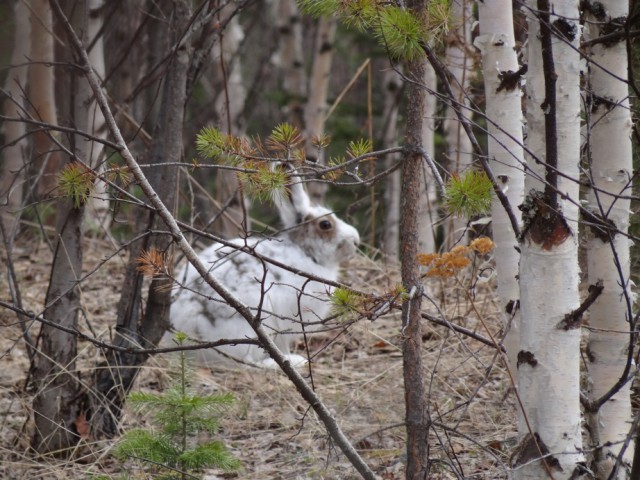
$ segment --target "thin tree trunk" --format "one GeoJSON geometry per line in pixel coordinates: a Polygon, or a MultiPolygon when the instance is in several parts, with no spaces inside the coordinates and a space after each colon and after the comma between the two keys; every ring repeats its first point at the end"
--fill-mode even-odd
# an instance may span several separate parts
{"type": "Polygon", "coordinates": [[[304,66],[303,37],[303,28],[301,15],[295,0],[274,0],[271,4],[274,21],[278,29],[278,48],[275,54],[274,62],[279,68],[282,81],[282,89],[288,98],[287,109],[287,115],[289,122],[303,132],[304,127],[304,112],[303,105],[306,95],[306,78],[304,66]]]}
{"type": "MultiPolygon", "coordinates": [[[[603,404],[587,409],[586,416],[594,448],[596,479],[629,479],[634,444],[627,447],[623,462],[614,477],[610,476],[632,421],[630,390],[631,386],[630,376],[634,375],[633,356],[629,354],[631,306],[632,302],[630,287],[630,241],[626,236],[629,225],[632,166],[631,119],[627,78],[627,52],[625,41],[622,37],[617,43],[596,44],[591,51],[590,92],[591,96],[590,139],[589,145],[591,154],[590,181],[592,185],[588,199],[588,207],[595,217],[589,220],[587,253],[589,284],[594,285],[600,281],[604,289],[590,309],[589,323],[591,327],[588,344],[588,370],[591,381],[590,399],[595,402],[608,393],[620,378],[628,380],[603,404]]],[[[616,0],[603,0],[606,15],[590,16],[590,29],[595,39],[610,32],[611,27],[621,28],[628,14],[629,3],[616,0]]]]}
{"type": "MultiPolygon", "coordinates": [[[[403,163],[402,174],[400,236],[400,254],[402,282],[409,296],[403,303],[402,313],[403,353],[403,368],[405,395],[405,419],[407,435],[407,459],[406,478],[410,480],[428,478],[430,469],[428,440],[430,425],[430,420],[424,384],[422,358],[421,311],[422,289],[417,260],[419,220],[418,199],[420,192],[420,177],[423,156],[416,152],[406,153],[403,163]]],[[[409,145],[421,146],[423,129],[425,91],[420,85],[424,78],[426,59],[418,59],[409,63],[406,70],[408,78],[412,80],[408,85],[407,94],[406,128],[405,143],[409,145]]],[[[409,6],[418,18],[422,18],[426,5],[424,1],[412,1],[409,6]]]]}
{"type": "MultiPolygon", "coordinates": [[[[80,438],[77,423],[83,421],[83,406],[86,396],[82,389],[75,369],[77,353],[77,336],[43,324],[39,337],[40,345],[39,354],[36,358],[33,379],[34,384],[38,389],[33,401],[35,431],[32,444],[35,449],[42,453],[54,452],[59,453],[76,445],[80,438]]],[[[79,288],[77,283],[82,275],[84,204],[77,204],[77,199],[62,196],[56,203],[56,231],[57,235],[49,286],[46,296],[44,314],[47,319],[61,326],[73,329],[77,328],[78,315],[82,308],[79,288]]],[[[73,92],[71,111],[74,125],[81,131],[86,131],[88,126],[85,100],[89,95],[90,88],[79,70],[67,68],[60,78],[64,79],[66,91],[73,92]]],[[[86,1],[74,4],[73,24],[77,31],[86,32],[87,11],[86,1]]],[[[71,150],[78,158],[83,159],[84,137],[71,136],[71,150]]],[[[67,164],[72,165],[74,160],[70,158],[67,164]]]]}
{"type": "MultiPolygon", "coordinates": [[[[524,196],[524,161],[521,99],[522,93],[520,81],[524,72],[520,70],[516,54],[511,0],[496,0],[489,2],[478,1],[480,35],[474,43],[481,49],[489,134],[488,147],[490,165],[511,205],[515,207],[521,204],[524,196]]],[[[495,254],[499,300],[506,333],[505,344],[512,374],[516,376],[520,329],[519,290],[517,280],[520,256],[516,247],[518,242],[507,214],[495,195],[492,202],[492,225],[493,239],[496,245],[495,254]]]]}
{"type": "MultiPolygon", "coordinates": [[[[15,220],[19,214],[18,210],[22,206],[25,174],[25,160],[27,141],[24,137],[26,130],[25,124],[21,122],[5,122],[3,126],[4,140],[5,145],[0,166],[0,218],[11,239],[17,226],[15,220]]],[[[30,52],[30,32],[29,13],[25,2],[18,0],[14,6],[14,40],[11,61],[12,66],[6,77],[4,89],[8,96],[2,103],[3,115],[10,117],[17,117],[24,114],[20,107],[24,104],[23,93],[26,89],[28,68],[15,66],[26,62],[30,52]]]]}
{"type": "MultiPolygon", "coordinates": [[[[310,76],[307,102],[304,113],[305,129],[305,145],[307,158],[322,165],[326,162],[312,143],[314,138],[320,136],[324,133],[325,117],[327,110],[327,99],[333,54],[333,46],[336,27],[336,19],[323,17],[318,20],[318,27],[315,44],[315,51],[312,71],[310,76]]],[[[312,182],[308,184],[308,189],[311,199],[317,203],[323,203],[327,188],[326,183],[312,182]]]]}
{"type": "MultiPolygon", "coordinates": [[[[468,51],[471,45],[471,33],[473,21],[472,0],[453,0],[450,9],[451,19],[456,28],[448,35],[445,58],[445,62],[452,76],[451,86],[457,105],[447,108],[444,126],[449,171],[453,173],[464,173],[472,164],[473,158],[471,141],[464,130],[456,113],[456,109],[460,109],[467,119],[471,118],[468,100],[472,60],[468,51]]],[[[451,216],[445,224],[445,249],[449,250],[459,242],[465,243],[465,232],[467,219],[451,216]]]]}
{"type": "MultiPolygon", "coordinates": [[[[83,151],[85,158],[98,177],[95,183],[91,198],[88,206],[90,213],[86,218],[88,228],[105,232],[109,229],[111,222],[107,184],[99,178],[106,168],[103,145],[96,142],[85,141],[83,151]]],[[[104,0],[89,0],[88,8],[87,41],[94,44],[89,52],[90,59],[95,72],[101,79],[105,79],[105,71],[104,44],[101,30],[103,26],[102,11],[104,7],[104,0]]],[[[87,131],[102,139],[106,139],[107,133],[104,116],[98,107],[93,94],[87,86],[87,97],[84,101],[87,114],[89,118],[87,131]]]]}
{"type": "MultiPolygon", "coordinates": [[[[76,444],[79,438],[75,424],[81,412],[79,395],[81,391],[75,368],[77,337],[53,327],[43,325],[40,334],[40,346],[32,379],[38,390],[33,401],[35,432],[32,445],[39,452],[59,452],[76,444]]],[[[56,231],[58,235],[44,313],[46,318],[64,327],[76,329],[78,314],[81,309],[80,292],[76,284],[81,275],[82,261],[82,226],[84,207],[75,208],[71,199],[63,199],[57,202],[57,219],[56,231]]]]}
{"type": "MultiPolygon", "coordinates": [[[[174,0],[172,20],[169,33],[175,44],[180,43],[168,69],[164,82],[159,123],[155,131],[150,163],[154,165],[146,175],[165,206],[175,211],[177,176],[174,168],[162,164],[181,160],[183,143],[182,136],[190,46],[187,40],[180,40],[190,17],[189,3],[184,0],[174,0]]],[[[114,343],[120,346],[138,346],[147,347],[157,345],[169,325],[169,314],[171,294],[171,280],[163,277],[154,278],[148,290],[146,308],[142,309],[142,274],[136,270],[136,261],[142,251],[154,248],[161,252],[167,252],[171,243],[171,237],[160,235],[146,237],[131,246],[131,254],[120,302],[118,306],[117,333],[114,343]]],[[[125,397],[137,375],[138,367],[146,360],[147,355],[126,354],[119,352],[109,352],[106,367],[98,370],[96,385],[101,397],[95,404],[92,424],[96,435],[115,435],[125,397]]],[[[157,220],[154,212],[142,211],[136,224],[144,231],[152,230],[157,220]]]]}
{"type": "MultiPolygon", "coordinates": [[[[54,69],[50,66],[54,60],[54,46],[52,13],[49,4],[49,0],[29,0],[31,36],[31,63],[29,67],[29,99],[34,117],[42,122],[57,125],[54,84],[54,69]]],[[[33,133],[34,160],[33,165],[34,173],[37,177],[34,193],[37,198],[44,198],[50,196],[57,185],[56,173],[60,170],[62,161],[55,145],[50,139],[47,132],[39,130],[33,133]]]]}
{"type": "MultiPolygon", "coordinates": [[[[238,51],[244,36],[238,17],[234,16],[227,26],[216,48],[217,55],[211,55],[214,69],[219,72],[221,90],[216,99],[216,110],[219,114],[223,129],[234,135],[239,136],[244,134],[244,127],[239,122],[247,96],[246,90],[242,82],[243,79],[238,51]]],[[[217,170],[216,175],[216,198],[218,205],[225,206],[214,226],[215,231],[224,238],[234,238],[245,235],[251,227],[246,213],[249,208],[249,203],[243,193],[241,185],[235,172],[226,170],[217,170]]]]}
{"type": "Polygon", "coordinates": [[[519,420],[519,444],[514,457],[514,479],[543,479],[552,475],[556,480],[579,478],[583,471],[580,404],[580,333],[579,322],[572,321],[571,314],[579,306],[577,246],[578,188],[580,149],[580,79],[579,34],[577,2],[571,0],[539,1],[528,3],[529,29],[529,78],[527,88],[530,150],[535,157],[530,163],[542,161],[544,184],[531,190],[523,203],[524,238],[521,244],[520,285],[522,319],[521,344],[518,356],[519,378],[519,392],[524,407],[519,420]],[[564,35],[558,39],[555,28],[560,28],[564,35]],[[539,90],[542,76],[543,92],[539,90]],[[534,128],[542,124],[542,131],[534,128]]]}
{"type": "MultiPolygon", "coordinates": [[[[384,191],[385,219],[382,245],[382,249],[387,258],[394,260],[398,259],[399,249],[400,198],[401,192],[401,172],[396,170],[386,178],[384,191]]],[[[383,135],[383,148],[397,147],[398,123],[398,113],[400,102],[399,94],[402,90],[402,79],[394,69],[390,66],[384,75],[385,96],[384,103],[384,109],[385,129],[383,135]]],[[[385,159],[385,167],[390,168],[397,160],[392,154],[385,159]]]]}
{"type": "MultiPolygon", "coordinates": [[[[436,184],[431,170],[424,160],[421,165],[420,178],[419,215],[418,249],[421,253],[434,252],[436,248],[436,226],[438,219],[438,208],[436,184]]],[[[435,119],[437,104],[437,95],[427,94],[425,98],[422,131],[422,145],[427,154],[435,158],[435,119]]],[[[431,64],[427,63],[425,67],[424,83],[427,89],[436,92],[437,88],[436,74],[431,64]]]]}

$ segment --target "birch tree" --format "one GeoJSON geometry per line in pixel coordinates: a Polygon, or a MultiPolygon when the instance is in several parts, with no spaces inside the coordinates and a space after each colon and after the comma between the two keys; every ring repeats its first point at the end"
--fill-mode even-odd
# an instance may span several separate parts
{"type": "MultiPolygon", "coordinates": [[[[15,217],[19,215],[18,210],[22,204],[25,178],[25,162],[27,142],[24,136],[26,132],[26,125],[22,122],[15,122],[5,121],[2,127],[5,141],[5,146],[3,150],[0,174],[0,220],[5,228],[6,233],[10,234],[13,230],[15,217]]],[[[28,67],[19,65],[26,63],[30,50],[30,32],[29,13],[25,2],[19,0],[14,3],[14,15],[15,23],[14,40],[11,61],[12,67],[6,77],[3,95],[2,110],[4,115],[11,118],[15,118],[23,114],[24,102],[23,93],[26,89],[28,67]]]]}
{"type": "MultiPolygon", "coordinates": [[[[434,252],[436,248],[436,231],[438,220],[438,204],[436,184],[432,172],[427,163],[423,162],[420,173],[419,216],[421,220],[419,224],[418,243],[420,252],[434,252]]],[[[435,120],[437,104],[437,84],[435,71],[429,63],[425,61],[425,67],[423,83],[429,93],[425,96],[421,139],[424,150],[431,158],[435,158],[435,120]]]]}
{"type": "MultiPolygon", "coordinates": [[[[382,250],[389,259],[397,259],[399,252],[400,193],[401,178],[399,171],[394,171],[386,178],[384,192],[385,218],[384,222],[385,226],[382,242],[382,250]]],[[[383,142],[384,148],[389,148],[397,145],[398,125],[398,117],[400,101],[399,94],[402,90],[402,80],[391,64],[384,74],[384,85],[385,91],[383,116],[385,123],[383,134],[383,142]]],[[[395,160],[391,154],[386,159],[386,168],[390,168],[395,160]]]]}
{"type": "MultiPolygon", "coordinates": [[[[454,173],[462,173],[473,164],[472,145],[457,116],[456,110],[460,110],[467,119],[471,119],[470,103],[468,98],[472,63],[469,53],[471,45],[471,32],[473,21],[471,0],[452,0],[450,8],[450,21],[455,27],[446,38],[445,62],[451,75],[451,80],[450,84],[455,98],[450,100],[456,103],[447,107],[443,126],[447,148],[446,152],[449,170],[454,173]]],[[[457,243],[463,239],[466,228],[466,220],[453,216],[445,224],[445,249],[449,250],[457,243]]]]}
{"type": "Polygon", "coordinates": [[[531,153],[526,186],[528,193],[523,204],[523,236],[521,244],[520,295],[522,314],[521,346],[518,355],[519,393],[523,406],[519,421],[519,445],[513,457],[514,479],[539,479],[549,476],[559,480],[580,477],[584,462],[582,448],[580,404],[580,324],[572,315],[579,305],[577,247],[578,185],[580,150],[580,71],[578,9],[575,0],[539,0],[526,3],[529,26],[527,97],[528,146],[531,153]]]}
{"type": "Polygon", "coordinates": [[[293,125],[301,131],[304,129],[304,102],[306,95],[307,78],[304,66],[303,37],[303,27],[301,15],[295,0],[273,0],[271,4],[273,19],[278,29],[278,47],[272,60],[278,68],[281,75],[282,88],[287,99],[286,112],[289,123],[293,125]]]}
{"type": "Polygon", "coordinates": [[[627,50],[624,38],[609,40],[600,38],[615,31],[622,31],[629,11],[629,3],[612,0],[606,0],[600,3],[601,8],[590,8],[588,27],[590,37],[595,43],[591,49],[589,59],[590,72],[588,93],[590,113],[588,129],[588,142],[590,158],[588,207],[587,230],[589,236],[587,250],[589,283],[592,288],[603,287],[602,292],[590,308],[588,352],[588,371],[591,387],[585,412],[593,445],[596,479],[629,478],[633,445],[628,446],[621,465],[616,465],[618,455],[629,430],[632,418],[630,390],[633,375],[630,324],[632,314],[630,284],[630,241],[628,237],[632,170],[631,118],[627,80],[628,76],[627,50]],[[611,474],[615,467],[618,474],[611,474]]]}
{"type": "MultiPolygon", "coordinates": [[[[522,203],[524,193],[523,117],[521,106],[521,92],[520,82],[525,69],[519,66],[516,54],[511,0],[478,1],[480,33],[474,43],[481,50],[486,104],[486,116],[488,120],[488,148],[490,165],[513,210],[522,203]]],[[[508,215],[499,200],[494,195],[491,210],[493,239],[496,245],[495,256],[500,307],[504,320],[504,328],[508,332],[505,341],[512,374],[517,372],[516,360],[518,351],[520,330],[519,293],[518,283],[519,255],[517,248],[517,238],[508,215]]]]}
{"type": "MultiPolygon", "coordinates": [[[[317,147],[313,145],[314,138],[318,138],[324,133],[325,117],[327,110],[327,99],[333,54],[333,46],[336,27],[336,20],[332,17],[322,17],[318,21],[312,69],[309,79],[307,102],[304,109],[305,137],[305,147],[307,158],[320,164],[325,164],[317,147]]],[[[327,188],[325,183],[313,182],[308,185],[309,194],[314,202],[323,203],[327,188]]]]}
{"type": "MultiPolygon", "coordinates": [[[[241,116],[247,95],[243,82],[240,59],[238,53],[244,34],[238,18],[235,14],[227,24],[225,31],[211,56],[211,61],[215,77],[219,80],[216,84],[221,86],[215,104],[221,123],[226,125],[226,129],[229,134],[241,136],[244,132],[241,116]]],[[[218,220],[215,224],[216,231],[224,238],[233,238],[245,235],[250,228],[249,219],[246,214],[249,206],[235,172],[226,170],[217,170],[216,175],[216,199],[219,206],[225,206],[221,212],[218,220]]],[[[225,8],[221,14],[226,16],[235,12],[230,8],[225,8]]]]}
{"type": "MultiPolygon", "coordinates": [[[[83,157],[94,171],[96,179],[88,206],[91,214],[85,216],[89,228],[100,229],[105,233],[110,226],[111,222],[107,184],[101,179],[101,175],[105,170],[106,163],[103,145],[93,141],[83,141],[83,157]]],[[[103,16],[104,0],[89,0],[88,6],[86,31],[88,41],[92,46],[89,52],[91,62],[98,77],[104,80],[106,72],[103,35],[103,16]]],[[[95,97],[87,85],[86,89],[87,97],[81,100],[85,106],[85,110],[88,117],[87,131],[100,139],[106,139],[107,131],[104,117],[95,100],[95,97]]],[[[82,82],[86,82],[85,78],[81,80],[82,82]]]]}

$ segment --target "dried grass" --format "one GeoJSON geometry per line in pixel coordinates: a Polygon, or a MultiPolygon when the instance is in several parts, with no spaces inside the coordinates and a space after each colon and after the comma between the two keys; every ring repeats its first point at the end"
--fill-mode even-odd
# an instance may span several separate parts
{"type": "MultiPolygon", "coordinates": [[[[491,348],[442,328],[425,322],[423,335],[425,375],[434,425],[431,438],[431,456],[435,461],[431,478],[505,479],[508,444],[515,435],[515,411],[509,384],[502,365],[491,348]]],[[[323,426],[282,373],[251,368],[194,369],[194,385],[203,392],[234,391],[236,403],[224,418],[221,436],[243,463],[243,470],[233,475],[210,471],[207,478],[269,479],[348,479],[359,477],[340,452],[331,443],[323,426]]],[[[401,349],[401,322],[397,313],[373,321],[359,321],[322,350],[312,365],[313,382],[320,396],[332,410],[343,429],[375,472],[386,480],[404,478],[404,398],[401,349]]],[[[29,409],[33,392],[24,389],[28,363],[14,314],[0,308],[0,477],[7,479],[79,479],[101,474],[116,478],[125,471],[133,478],[152,478],[134,464],[122,464],[109,455],[111,440],[80,445],[72,460],[38,457],[27,448],[32,426],[29,409]]],[[[108,340],[124,275],[125,255],[114,256],[82,285],[85,316],[80,323],[81,330],[108,340]]],[[[21,240],[12,254],[26,310],[40,311],[46,291],[50,256],[44,244],[21,240]]],[[[486,336],[466,295],[450,280],[440,284],[432,279],[428,289],[435,305],[451,320],[486,336]]],[[[359,258],[348,267],[345,281],[363,290],[385,292],[399,283],[397,268],[359,258]]],[[[162,389],[167,383],[169,358],[154,358],[142,371],[137,382],[137,389],[162,389]]],[[[499,321],[491,282],[476,287],[474,305],[496,335],[499,331],[499,321]]],[[[81,341],[78,362],[79,374],[88,381],[100,355],[92,345],[81,341]]],[[[113,247],[104,242],[90,241],[85,258],[87,272],[98,266],[113,247]]],[[[127,412],[122,423],[123,429],[146,424],[144,419],[127,412]]],[[[328,334],[310,343],[316,351],[333,335],[328,334]]],[[[9,300],[4,276],[0,282],[2,300],[9,300]]],[[[435,306],[424,304],[431,314],[439,314],[435,306]]]]}

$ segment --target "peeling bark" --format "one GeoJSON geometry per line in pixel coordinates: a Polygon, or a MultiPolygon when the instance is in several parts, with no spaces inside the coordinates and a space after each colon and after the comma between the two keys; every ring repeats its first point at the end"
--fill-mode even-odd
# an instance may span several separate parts
{"type": "Polygon", "coordinates": [[[518,358],[519,392],[523,405],[519,418],[519,451],[526,449],[532,438],[539,439],[528,462],[515,456],[513,476],[516,480],[546,478],[552,475],[556,480],[580,478],[584,472],[584,457],[582,451],[580,402],[580,329],[565,329],[560,325],[565,316],[579,308],[579,271],[577,257],[578,188],[580,149],[580,61],[577,37],[569,45],[551,26],[551,22],[561,19],[571,23],[578,22],[577,2],[570,0],[545,1],[529,2],[527,10],[529,29],[527,93],[527,109],[529,161],[532,171],[525,180],[529,191],[523,205],[523,228],[520,265],[521,351],[518,358]],[[545,456],[545,451],[550,455],[543,460],[534,461],[545,456]]]}
{"type": "MultiPolygon", "coordinates": [[[[480,33],[474,44],[481,49],[488,122],[488,149],[490,165],[503,192],[514,207],[522,203],[524,195],[524,168],[522,96],[521,81],[527,65],[519,66],[516,51],[511,0],[478,1],[480,33]]],[[[503,313],[503,326],[506,336],[504,341],[512,375],[517,376],[517,357],[519,349],[520,323],[519,292],[517,278],[519,270],[519,252],[516,248],[518,240],[505,210],[497,197],[493,197],[491,210],[493,239],[496,245],[495,254],[499,298],[503,313]]]]}
{"type": "MultiPolygon", "coordinates": [[[[309,81],[308,96],[304,112],[305,132],[305,148],[307,157],[323,166],[325,162],[318,150],[312,143],[313,138],[321,136],[324,132],[325,118],[327,110],[327,99],[333,54],[333,45],[336,27],[336,18],[323,18],[318,19],[318,29],[316,37],[313,65],[309,81]]],[[[327,187],[326,183],[312,182],[307,185],[311,200],[319,204],[324,203],[327,187]]]]}
{"type": "MultiPolygon", "coordinates": [[[[631,117],[627,79],[627,50],[624,39],[620,38],[617,42],[596,43],[591,50],[589,83],[593,101],[590,118],[590,184],[594,187],[589,191],[587,207],[591,212],[585,220],[591,224],[588,237],[587,256],[589,283],[601,282],[602,292],[591,307],[589,323],[594,329],[589,332],[588,348],[590,353],[588,371],[591,382],[590,400],[598,403],[585,413],[595,451],[593,468],[597,479],[629,479],[632,460],[633,441],[627,448],[621,464],[616,466],[622,443],[627,437],[632,420],[630,389],[635,368],[632,364],[634,338],[631,334],[630,320],[633,316],[630,283],[630,240],[625,236],[629,227],[632,166],[631,117]],[[624,383],[616,385],[621,379],[624,383]]],[[[593,16],[588,31],[590,38],[597,39],[624,23],[629,7],[628,2],[604,0],[598,4],[604,9],[603,15],[593,16]]]]}

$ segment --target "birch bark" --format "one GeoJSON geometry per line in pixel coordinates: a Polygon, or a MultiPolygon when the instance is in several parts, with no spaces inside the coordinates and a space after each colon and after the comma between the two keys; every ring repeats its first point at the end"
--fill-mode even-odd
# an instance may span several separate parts
{"type": "MultiPolygon", "coordinates": [[[[488,148],[490,165],[513,209],[522,203],[524,191],[523,115],[521,105],[522,92],[520,82],[522,72],[518,63],[515,45],[511,0],[478,1],[480,33],[474,44],[481,50],[486,103],[486,115],[488,119],[488,148]]],[[[519,263],[518,242],[507,214],[498,199],[494,195],[491,210],[493,239],[496,245],[495,254],[499,300],[506,333],[505,344],[509,358],[511,372],[514,376],[517,371],[516,359],[519,348],[520,322],[518,277],[519,263]]]]}
{"type": "MultiPolygon", "coordinates": [[[[104,148],[102,144],[91,141],[84,141],[83,156],[97,175],[97,179],[95,183],[93,192],[88,207],[91,214],[84,216],[88,228],[99,229],[106,232],[111,224],[111,215],[109,209],[109,201],[106,183],[99,177],[105,170],[104,148]]],[[[102,32],[103,22],[102,12],[104,5],[104,0],[88,0],[87,40],[93,45],[89,52],[89,57],[95,72],[100,79],[104,80],[106,72],[104,50],[104,44],[102,32]]],[[[88,117],[88,131],[97,137],[103,139],[107,139],[107,131],[105,119],[96,102],[95,97],[87,85],[87,97],[83,100],[88,117]]],[[[86,78],[80,81],[86,82],[86,78]]]]}
{"type": "Polygon", "coordinates": [[[521,243],[520,284],[522,322],[520,351],[518,355],[519,391],[524,406],[519,421],[519,446],[513,457],[514,479],[540,479],[551,475],[557,480],[581,477],[583,469],[580,405],[580,323],[565,320],[579,305],[577,247],[578,187],[580,151],[580,73],[578,7],[576,0],[539,0],[526,3],[529,26],[529,73],[527,81],[527,101],[528,139],[532,165],[538,163],[538,167],[528,172],[530,190],[523,204],[524,237],[521,243]]]}
{"type": "MultiPolygon", "coordinates": [[[[623,442],[628,434],[632,418],[630,391],[631,381],[629,350],[631,309],[629,240],[626,236],[629,225],[632,166],[631,119],[627,78],[627,52],[624,38],[616,42],[597,43],[591,48],[590,63],[591,124],[589,144],[591,159],[589,172],[591,187],[588,197],[588,208],[594,216],[588,228],[587,263],[590,286],[601,282],[604,289],[590,309],[588,352],[591,401],[596,401],[608,392],[620,378],[626,377],[626,382],[599,408],[588,408],[586,415],[594,447],[602,447],[596,449],[594,470],[598,479],[629,479],[633,445],[628,446],[616,475],[610,477],[623,442]]],[[[603,0],[604,12],[589,17],[590,37],[595,39],[609,32],[611,28],[622,28],[629,11],[629,3],[616,0],[603,0]]]]}
{"type": "MultiPolygon", "coordinates": [[[[243,83],[240,60],[238,52],[245,35],[236,15],[228,23],[221,40],[221,44],[216,47],[217,54],[212,56],[212,63],[215,70],[227,73],[215,83],[222,86],[222,91],[216,96],[216,110],[228,133],[239,136],[245,133],[241,118],[245,103],[247,93],[243,83]]],[[[245,214],[249,207],[248,201],[244,195],[235,172],[220,169],[216,173],[216,199],[218,205],[228,205],[214,224],[215,231],[225,238],[234,238],[245,235],[250,228],[249,219],[245,214]]],[[[232,13],[229,8],[222,11],[232,13]]]]}
{"type": "Polygon", "coordinates": [[[303,27],[300,12],[295,0],[276,0],[271,3],[274,20],[278,28],[279,39],[278,48],[273,59],[274,63],[278,66],[281,72],[282,88],[289,99],[287,106],[287,115],[289,122],[303,132],[304,127],[304,118],[303,103],[306,96],[306,76],[304,66],[303,39],[303,27]]]}
{"type": "MultiPolygon", "coordinates": [[[[420,252],[434,252],[436,248],[435,231],[438,220],[438,206],[436,184],[433,178],[433,173],[424,160],[421,165],[420,174],[419,215],[420,219],[418,235],[418,248],[420,252]]],[[[421,138],[423,147],[427,154],[434,158],[435,154],[435,121],[437,102],[437,95],[426,93],[424,101],[424,106],[421,138]]],[[[424,83],[428,91],[437,92],[436,74],[430,63],[425,61],[424,83]]]]}
{"type": "MultiPolygon", "coordinates": [[[[452,77],[451,86],[457,105],[468,120],[472,117],[468,99],[472,62],[468,50],[471,46],[471,33],[473,21],[472,0],[452,0],[450,10],[451,21],[456,27],[449,35],[446,40],[445,62],[452,77]]],[[[446,152],[450,171],[454,173],[462,173],[473,164],[472,145],[461,124],[454,108],[447,108],[444,124],[445,137],[447,148],[446,152]]],[[[466,220],[452,216],[445,224],[445,247],[448,251],[459,242],[466,243],[464,239],[466,227],[466,220]]]]}
{"type": "MultiPolygon", "coordinates": [[[[318,20],[318,30],[316,36],[315,51],[312,69],[309,81],[308,97],[304,112],[305,130],[305,146],[307,157],[320,164],[324,164],[324,160],[318,152],[317,148],[313,146],[312,141],[314,137],[318,137],[323,134],[327,104],[327,99],[333,54],[333,45],[336,27],[336,20],[332,17],[323,17],[318,20]]],[[[310,182],[307,187],[312,200],[319,204],[323,203],[327,188],[326,184],[317,182],[310,182]]]]}
{"type": "MultiPolygon", "coordinates": [[[[393,260],[398,259],[399,249],[400,196],[401,179],[400,171],[396,170],[386,178],[384,191],[385,213],[385,218],[382,248],[388,259],[393,260]]],[[[398,113],[400,101],[399,94],[402,88],[402,79],[391,65],[384,75],[385,94],[384,107],[385,128],[383,136],[384,149],[397,146],[398,122],[398,113]]],[[[390,168],[396,159],[390,154],[385,161],[385,167],[390,168]]]]}

